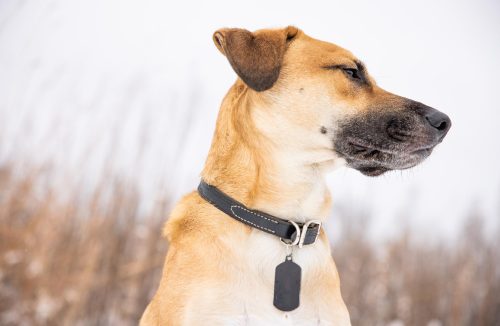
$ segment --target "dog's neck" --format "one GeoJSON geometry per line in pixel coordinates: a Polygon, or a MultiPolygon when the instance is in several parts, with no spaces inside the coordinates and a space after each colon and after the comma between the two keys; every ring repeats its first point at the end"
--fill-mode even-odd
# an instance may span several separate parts
{"type": "Polygon", "coordinates": [[[255,93],[251,94],[247,87],[238,81],[230,90],[222,103],[217,122],[216,129],[207,160],[202,175],[203,179],[208,183],[214,185],[231,197],[254,209],[260,210],[281,218],[302,222],[313,219],[325,220],[330,210],[331,204],[331,199],[320,164],[313,162],[305,162],[299,158],[301,153],[296,152],[290,148],[284,149],[277,146],[258,131],[251,113],[252,108],[255,104],[255,93]]]}

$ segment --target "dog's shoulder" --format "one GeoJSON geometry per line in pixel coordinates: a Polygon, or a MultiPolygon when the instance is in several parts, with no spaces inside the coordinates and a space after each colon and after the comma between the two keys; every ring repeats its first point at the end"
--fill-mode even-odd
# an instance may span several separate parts
{"type": "Polygon", "coordinates": [[[220,211],[201,197],[196,190],[181,198],[172,211],[163,231],[164,235],[171,244],[195,241],[197,243],[211,243],[219,241],[227,233],[231,233],[232,228],[237,227],[244,227],[237,222],[227,217],[220,211]]]}
{"type": "Polygon", "coordinates": [[[198,231],[203,224],[204,220],[206,220],[204,209],[205,203],[195,190],[192,192],[187,194],[179,200],[179,202],[175,205],[163,230],[163,234],[171,243],[179,240],[186,236],[187,236],[198,231]]]}

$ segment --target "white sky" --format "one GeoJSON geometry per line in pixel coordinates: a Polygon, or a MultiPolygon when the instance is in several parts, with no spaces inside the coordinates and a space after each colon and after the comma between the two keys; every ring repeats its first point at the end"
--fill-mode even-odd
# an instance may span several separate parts
{"type": "Polygon", "coordinates": [[[219,27],[242,27],[250,29],[296,25],[311,36],[338,44],[350,50],[363,60],[379,85],[392,92],[423,102],[448,114],[454,125],[444,142],[424,164],[410,171],[393,173],[376,179],[363,176],[355,171],[342,169],[329,176],[335,204],[344,207],[368,207],[376,217],[372,223],[375,234],[389,234],[407,222],[425,233],[447,236],[453,233],[464,215],[474,205],[485,211],[492,223],[500,218],[500,106],[498,101],[500,68],[500,3],[493,0],[465,1],[416,1],[412,3],[397,1],[256,1],[241,3],[234,1],[185,1],[173,3],[161,0],[79,1],[23,2],[4,0],[0,3],[0,162],[15,156],[40,162],[48,160],[66,172],[64,181],[86,182],[99,174],[107,157],[112,159],[111,170],[138,178],[146,198],[159,187],[173,189],[176,196],[195,187],[209,146],[220,101],[236,77],[223,56],[213,46],[211,35],[219,27]],[[402,212],[409,216],[409,222],[396,219],[402,212]]]}

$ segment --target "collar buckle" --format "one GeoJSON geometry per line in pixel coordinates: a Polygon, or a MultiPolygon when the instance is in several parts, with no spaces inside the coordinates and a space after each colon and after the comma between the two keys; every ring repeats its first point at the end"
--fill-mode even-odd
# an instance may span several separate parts
{"type": "Polygon", "coordinates": [[[311,225],[314,227],[314,225],[317,225],[318,227],[317,232],[315,236],[314,241],[311,242],[314,243],[315,243],[319,235],[321,229],[322,223],[321,221],[317,220],[311,220],[309,221],[303,225],[302,230],[300,233],[300,238],[298,244],[299,248],[302,248],[304,244],[305,238],[308,230],[311,225]]]}
{"type": "Polygon", "coordinates": [[[293,246],[298,245],[299,249],[303,247],[305,243],[307,233],[309,229],[315,226],[318,226],[316,234],[314,240],[311,242],[306,243],[309,244],[315,243],[319,235],[321,229],[322,223],[320,220],[311,220],[302,225],[302,227],[296,222],[290,220],[289,222],[295,227],[296,232],[293,241],[289,240],[290,241],[280,238],[281,242],[288,246],[293,246]]]}

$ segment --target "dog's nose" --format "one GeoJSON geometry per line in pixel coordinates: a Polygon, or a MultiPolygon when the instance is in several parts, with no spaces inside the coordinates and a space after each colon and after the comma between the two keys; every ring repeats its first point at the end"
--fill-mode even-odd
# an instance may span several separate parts
{"type": "Polygon", "coordinates": [[[410,109],[415,111],[424,118],[429,130],[433,132],[440,140],[444,138],[451,126],[451,121],[449,117],[445,114],[433,108],[418,102],[410,100],[409,105],[410,109]]]}
{"type": "Polygon", "coordinates": [[[431,126],[435,128],[440,135],[444,135],[447,133],[451,126],[451,121],[449,117],[445,114],[437,110],[430,108],[429,109],[425,114],[425,118],[431,126]]]}

